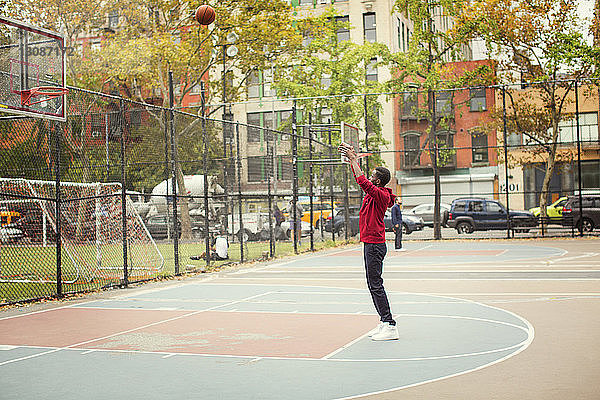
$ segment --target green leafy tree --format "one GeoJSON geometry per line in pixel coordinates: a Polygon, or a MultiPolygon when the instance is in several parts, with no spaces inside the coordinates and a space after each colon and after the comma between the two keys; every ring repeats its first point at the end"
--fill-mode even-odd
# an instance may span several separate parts
{"type": "MultiPolygon", "coordinates": [[[[367,79],[368,68],[374,68],[380,65],[381,61],[389,52],[386,46],[379,43],[367,43],[360,45],[347,40],[338,40],[338,30],[351,28],[348,23],[336,20],[337,15],[334,8],[330,8],[320,16],[297,21],[298,30],[304,35],[304,46],[295,53],[293,59],[287,58],[278,61],[275,77],[275,84],[279,97],[299,98],[297,105],[302,111],[303,123],[307,123],[309,112],[313,117],[313,123],[336,123],[345,122],[364,130],[365,107],[363,102],[367,101],[367,118],[369,130],[368,147],[365,138],[361,138],[361,148],[376,151],[370,158],[378,165],[383,165],[382,159],[376,150],[386,143],[382,136],[378,117],[381,107],[376,95],[357,96],[357,94],[379,93],[384,89],[381,83],[367,79]],[[325,119],[324,115],[328,116],[329,120],[325,119]]],[[[322,173],[316,172],[316,176],[321,176],[324,180],[323,185],[328,184],[329,175],[327,167],[322,173]]],[[[340,134],[337,130],[331,133],[333,146],[340,142],[340,134]]],[[[329,139],[323,136],[320,140],[327,145],[329,139]]],[[[300,148],[299,153],[306,152],[306,148],[300,148]]],[[[316,166],[312,169],[322,168],[316,166]]]]}
{"type": "Polygon", "coordinates": [[[439,167],[453,157],[452,150],[440,148],[437,134],[439,130],[446,130],[450,128],[448,115],[435,115],[435,97],[440,95],[442,90],[461,87],[467,82],[471,85],[486,84],[493,78],[493,69],[489,66],[483,66],[473,71],[455,75],[449,66],[449,62],[463,59],[470,36],[469,28],[456,26],[446,31],[434,28],[434,17],[441,16],[454,20],[462,16],[464,0],[396,0],[394,10],[408,16],[413,26],[408,52],[392,54],[387,61],[394,74],[392,79],[387,84],[391,91],[396,92],[415,90],[415,96],[425,93],[427,108],[417,110],[418,118],[428,121],[427,136],[419,153],[427,147],[433,165],[435,210],[434,219],[434,238],[441,238],[441,220],[439,212],[441,195],[439,167]]]}
{"type": "Polygon", "coordinates": [[[512,90],[506,90],[508,117],[519,132],[540,145],[537,151],[531,152],[535,158],[541,151],[546,153],[546,168],[539,201],[541,210],[545,215],[549,185],[559,153],[559,122],[573,115],[567,112],[568,104],[573,101],[575,81],[588,77],[597,77],[599,71],[594,68],[600,58],[600,49],[587,42],[582,33],[590,29],[577,14],[577,0],[478,0],[470,3],[463,14],[462,25],[485,40],[490,55],[499,58],[499,71],[504,82],[522,81],[532,83],[529,96],[521,96],[512,90]],[[532,115],[537,115],[540,121],[547,121],[548,129],[527,129],[527,123],[531,124],[532,115]],[[536,104],[530,100],[535,98],[536,104]]]}

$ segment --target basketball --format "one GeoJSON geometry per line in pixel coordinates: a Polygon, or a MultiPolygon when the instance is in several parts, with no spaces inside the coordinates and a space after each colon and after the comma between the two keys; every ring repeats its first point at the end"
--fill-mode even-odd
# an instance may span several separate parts
{"type": "Polygon", "coordinates": [[[207,5],[202,5],[197,8],[195,13],[195,17],[199,24],[204,25],[209,25],[215,20],[216,14],[214,10],[211,6],[207,5]]]}

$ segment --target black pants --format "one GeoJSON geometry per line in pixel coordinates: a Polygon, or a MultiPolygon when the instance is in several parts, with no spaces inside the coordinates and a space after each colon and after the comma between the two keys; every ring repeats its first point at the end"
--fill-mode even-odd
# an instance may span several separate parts
{"type": "Polygon", "coordinates": [[[394,227],[395,239],[395,249],[401,249],[402,247],[402,225],[399,225],[399,227],[394,227]]]}
{"type": "Polygon", "coordinates": [[[396,325],[391,313],[389,302],[383,284],[382,274],[383,266],[383,261],[387,251],[386,243],[364,243],[364,256],[367,284],[376,309],[382,322],[387,322],[392,325],[396,325]]]}

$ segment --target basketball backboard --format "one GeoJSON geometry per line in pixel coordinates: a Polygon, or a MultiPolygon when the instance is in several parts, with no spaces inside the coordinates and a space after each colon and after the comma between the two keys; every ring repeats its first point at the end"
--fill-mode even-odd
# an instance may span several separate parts
{"type": "MultiPolygon", "coordinates": [[[[352,146],[357,155],[360,151],[360,129],[357,127],[348,124],[344,122],[341,122],[341,141],[352,146]]],[[[340,160],[344,163],[349,163],[349,161],[346,157],[342,155],[340,160]]]]}
{"type": "Polygon", "coordinates": [[[64,37],[58,33],[0,16],[0,112],[25,115],[34,117],[66,121],[66,94],[61,92],[66,88],[65,61],[66,54],[64,37]],[[31,89],[42,88],[39,92],[31,89]]]}

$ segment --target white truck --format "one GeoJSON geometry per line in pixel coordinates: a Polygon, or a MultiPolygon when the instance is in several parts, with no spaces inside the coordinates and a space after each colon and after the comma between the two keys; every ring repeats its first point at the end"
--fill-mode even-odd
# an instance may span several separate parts
{"type": "MultiPolygon", "coordinates": [[[[242,216],[243,229],[240,225],[239,214],[235,213],[228,215],[228,234],[234,234],[240,241],[243,237],[244,242],[255,240],[265,240],[269,238],[269,213],[254,212],[252,213],[243,213],[242,216]]],[[[275,222],[273,218],[273,227],[275,226],[275,222]]]]}
{"type": "MultiPolygon", "coordinates": [[[[239,241],[243,236],[243,241],[264,240],[269,240],[269,214],[264,212],[255,212],[251,213],[242,213],[243,228],[240,229],[239,214],[235,213],[229,215],[228,226],[228,233],[236,235],[239,241]]],[[[283,221],[279,229],[275,229],[275,220],[273,216],[272,225],[274,232],[274,236],[276,240],[291,239],[290,224],[288,220],[283,221]]],[[[311,225],[305,221],[301,221],[302,227],[302,236],[310,235],[311,225]]]]}

